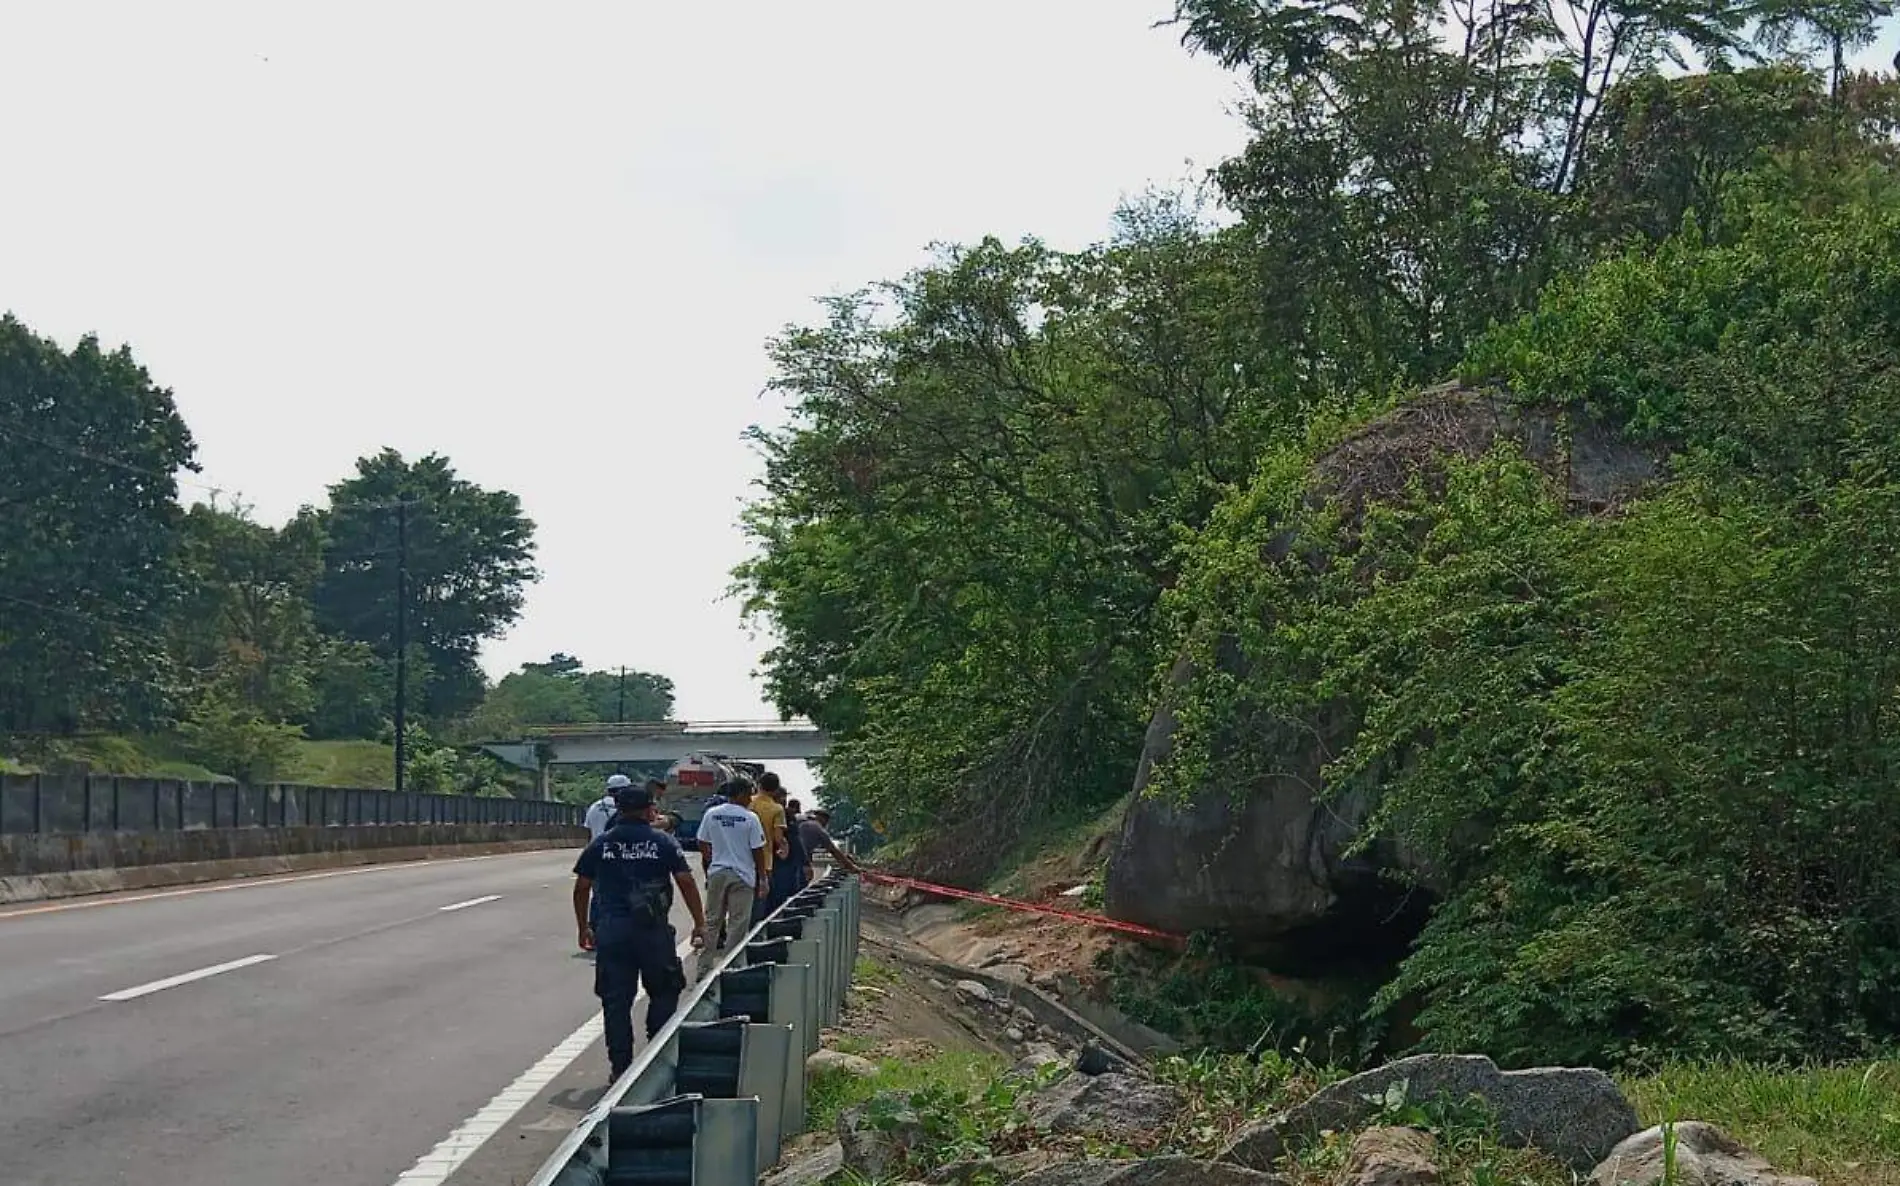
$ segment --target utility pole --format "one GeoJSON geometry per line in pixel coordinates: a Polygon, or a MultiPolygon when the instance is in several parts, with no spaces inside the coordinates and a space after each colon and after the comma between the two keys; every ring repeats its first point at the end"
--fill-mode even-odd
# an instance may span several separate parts
{"type": "Polygon", "coordinates": [[[398,562],[396,568],[396,611],[394,633],[395,655],[394,756],[394,791],[399,794],[403,792],[405,779],[406,721],[406,694],[407,512],[409,503],[406,499],[397,502],[398,562]]]}
{"type": "Polygon", "coordinates": [[[616,723],[623,723],[625,719],[626,669],[624,665],[619,668],[618,701],[616,719],[616,723]]]}

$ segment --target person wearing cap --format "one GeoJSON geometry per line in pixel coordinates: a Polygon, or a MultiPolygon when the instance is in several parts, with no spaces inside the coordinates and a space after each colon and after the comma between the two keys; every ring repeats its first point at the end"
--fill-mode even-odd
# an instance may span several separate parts
{"type": "Polygon", "coordinates": [[[828,832],[830,817],[829,810],[820,806],[803,815],[797,826],[806,854],[807,863],[804,872],[804,882],[809,883],[815,874],[809,860],[820,850],[828,852],[833,860],[852,872],[861,873],[863,868],[838,846],[828,832]]]}
{"type": "Polygon", "coordinates": [[[601,1000],[612,1082],[629,1068],[633,1054],[632,1006],[643,985],[649,1000],[645,1031],[650,1040],[672,1016],[687,982],[670,916],[676,886],[693,920],[692,942],[697,948],[705,943],[705,914],[697,886],[678,843],[652,826],[653,800],[649,790],[628,786],[619,791],[615,824],[585,849],[574,867],[573,903],[581,950],[595,952],[595,994],[601,1000]]]}
{"type": "Polygon", "coordinates": [[[590,833],[590,841],[599,839],[613,824],[618,814],[617,794],[632,787],[632,782],[625,774],[615,773],[608,778],[602,797],[589,806],[583,819],[590,833]]]}

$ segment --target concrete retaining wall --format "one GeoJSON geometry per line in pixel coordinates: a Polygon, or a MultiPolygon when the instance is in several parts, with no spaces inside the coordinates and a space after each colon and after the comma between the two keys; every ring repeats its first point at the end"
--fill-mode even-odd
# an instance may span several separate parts
{"type": "Polygon", "coordinates": [[[237,828],[164,832],[0,835],[0,904],[355,865],[582,846],[587,836],[585,829],[565,825],[411,824],[351,827],[237,828]]]}

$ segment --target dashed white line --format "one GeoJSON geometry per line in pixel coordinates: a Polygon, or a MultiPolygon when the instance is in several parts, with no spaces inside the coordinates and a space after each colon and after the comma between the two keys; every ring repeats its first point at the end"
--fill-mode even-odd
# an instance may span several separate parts
{"type": "Polygon", "coordinates": [[[137,986],[101,996],[99,1000],[109,1002],[122,1002],[214,976],[276,959],[273,954],[257,954],[250,956],[137,986]]]}
{"type": "Polygon", "coordinates": [[[437,908],[442,912],[448,912],[457,911],[500,899],[501,895],[491,894],[444,906],[437,908]]]}
{"type": "MultiPolygon", "coordinates": [[[[441,1186],[452,1174],[570,1065],[603,1037],[603,1021],[597,1012],[583,1024],[396,1179],[395,1186],[441,1186]]],[[[690,939],[679,945],[679,953],[684,960],[692,949],[690,939]]],[[[647,999],[643,989],[635,1001],[647,999]]]]}

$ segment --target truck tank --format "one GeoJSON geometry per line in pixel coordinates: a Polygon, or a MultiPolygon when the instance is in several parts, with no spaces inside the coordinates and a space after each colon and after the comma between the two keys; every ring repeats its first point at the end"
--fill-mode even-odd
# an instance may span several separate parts
{"type": "Polygon", "coordinates": [[[707,808],[719,799],[719,786],[738,777],[755,784],[765,768],[760,764],[735,760],[721,754],[699,751],[683,756],[667,772],[663,809],[673,820],[675,836],[683,843],[691,843],[696,836],[698,824],[707,808]]]}

